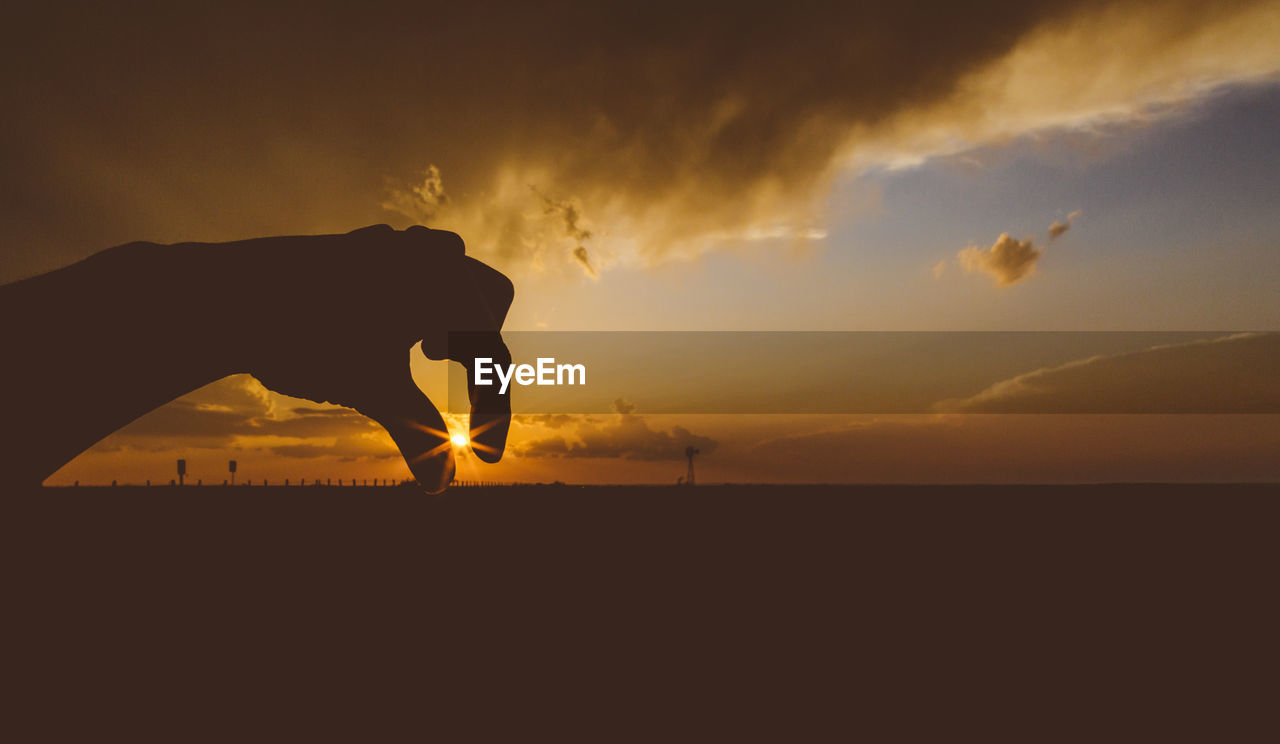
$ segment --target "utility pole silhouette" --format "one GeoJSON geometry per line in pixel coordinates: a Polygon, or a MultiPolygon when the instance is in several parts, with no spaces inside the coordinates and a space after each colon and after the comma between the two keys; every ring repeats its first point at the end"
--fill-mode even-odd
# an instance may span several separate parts
{"type": "Polygon", "coordinates": [[[686,449],[685,454],[688,460],[688,467],[687,474],[684,480],[684,484],[691,486],[696,485],[695,476],[694,459],[695,455],[700,454],[700,450],[689,445],[686,449]]]}

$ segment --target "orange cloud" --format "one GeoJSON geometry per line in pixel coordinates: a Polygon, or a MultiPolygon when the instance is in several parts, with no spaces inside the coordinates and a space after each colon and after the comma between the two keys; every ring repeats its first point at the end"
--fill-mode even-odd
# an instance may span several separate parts
{"type": "Polygon", "coordinates": [[[1000,235],[996,242],[988,248],[970,246],[958,252],[958,260],[967,273],[979,272],[986,273],[994,278],[998,286],[1009,286],[1022,280],[1033,273],[1041,252],[1034,247],[1031,239],[1017,240],[1005,233],[1000,235]]]}
{"type": "Polygon", "coordinates": [[[1048,230],[1049,240],[1052,241],[1060,237],[1071,229],[1073,220],[1081,215],[1081,211],[1077,210],[1070,213],[1065,220],[1061,221],[1056,220],[1049,226],[1048,230]]]}
{"type": "Polygon", "coordinates": [[[711,454],[719,443],[711,438],[694,434],[683,426],[675,426],[668,430],[653,429],[642,415],[633,413],[635,406],[619,398],[615,403],[616,414],[604,420],[594,417],[578,417],[572,431],[519,442],[512,447],[513,452],[520,458],[612,458],[647,461],[680,460],[685,457],[686,448],[692,446],[700,449],[703,454],[711,454]]]}
{"type": "Polygon", "coordinates": [[[1220,86],[1272,81],[1280,70],[1280,2],[1221,2],[1207,15],[1200,4],[1175,0],[997,2],[974,8],[940,2],[924,19],[910,7],[891,4],[764,5],[729,25],[715,6],[598,7],[589,12],[457,3],[422,13],[404,3],[371,3],[349,11],[315,7],[303,18],[269,8],[256,8],[250,35],[239,13],[202,15],[197,38],[181,13],[134,17],[88,6],[78,13],[89,35],[61,34],[58,19],[33,17],[3,51],[21,111],[1,122],[3,141],[22,144],[23,154],[0,178],[25,201],[7,206],[0,241],[27,245],[40,234],[46,257],[143,237],[159,241],[232,239],[252,234],[341,231],[397,215],[462,232],[476,254],[512,271],[607,269],[687,257],[753,236],[797,242],[823,233],[825,197],[836,174],[899,167],[1036,132],[1174,115],[1220,86]],[[571,204],[592,234],[590,245],[566,236],[564,215],[547,215],[542,193],[571,204]],[[372,33],[345,33],[372,19],[401,19],[372,33]],[[146,58],[115,53],[121,48],[147,48],[146,58]],[[167,75],[154,75],[154,59],[165,59],[167,75]],[[172,86],[171,79],[198,80],[199,86],[172,86]]]}
{"type": "Polygon", "coordinates": [[[254,450],[288,457],[397,458],[400,454],[380,426],[352,410],[334,407],[319,407],[270,392],[249,375],[234,375],[215,382],[148,413],[100,442],[90,452],[178,452],[185,449],[254,450]]]}

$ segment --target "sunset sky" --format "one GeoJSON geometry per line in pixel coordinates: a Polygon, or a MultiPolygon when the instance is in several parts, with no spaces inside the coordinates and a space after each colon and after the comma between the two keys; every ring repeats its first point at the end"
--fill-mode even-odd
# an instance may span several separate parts
{"type": "MultiPolygon", "coordinates": [[[[366,224],[425,225],[459,232],[473,255],[507,274],[517,287],[508,330],[1147,331],[1280,332],[1280,2],[1123,2],[849,3],[587,5],[364,3],[347,8],[223,3],[200,8],[26,7],[9,12],[3,83],[0,282],[33,276],[126,241],[221,241],[264,235],[344,232],[366,224]]],[[[1280,415],[998,415],[971,412],[898,415],[658,415],[623,392],[615,413],[517,416],[505,460],[489,467],[460,450],[459,479],[674,483],[689,444],[701,447],[700,481],[884,482],[1274,480],[1280,477],[1280,415]]],[[[144,417],[64,467],[48,483],[168,480],[183,456],[194,478],[220,483],[232,458],[245,478],[406,478],[409,471],[382,430],[356,413],[275,395],[245,375],[215,383],[144,417]]],[[[1258,357],[1254,335],[1167,352],[1079,362],[1100,386],[1108,374],[1178,380],[1189,397],[1214,384],[1193,374],[1211,353],[1267,389],[1251,400],[1276,401],[1276,345],[1258,357]]],[[[442,365],[415,354],[414,373],[435,398],[442,365]]],[[[996,375],[971,391],[1008,390],[996,375]]],[[[1019,370],[1056,381],[1063,371],[1019,370]]]]}

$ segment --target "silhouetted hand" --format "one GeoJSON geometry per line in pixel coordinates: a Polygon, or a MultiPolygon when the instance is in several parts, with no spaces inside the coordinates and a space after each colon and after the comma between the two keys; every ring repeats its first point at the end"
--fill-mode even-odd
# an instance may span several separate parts
{"type": "MultiPolygon", "coordinates": [[[[351,407],[381,424],[396,442],[418,482],[431,492],[442,490],[454,476],[453,451],[445,421],[411,378],[407,350],[420,341],[428,358],[457,360],[470,369],[476,356],[510,360],[499,333],[514,294],[508,278],[464,253],[463,240],[454,233],[416,226],[400,232],[380,224],[343,235],[266,239],[250,265],[269,268],[265,275],[277,277],[283,287],[295,284],[299,291],[264,287],[260,317],[265,331],[248,360],[248,371],[274,392],[351,407]],[[473,332],[452,337],[450,332],[473,332]]],[[[502,455],[510,420],[509,396],[498,396],[492,387],[471,389],[470,441],[477,457],[495,463],[502,455]]]]}
{"type": "MultiPolygon", "coordinates": [[[[408,352],[418,341],[429,358],[458,360],[470,369],[476,355],[510,363],[500,332],[514,292],[507,277],[465,254],[463,241],[454,233],[415,226],[401,232],[382,224],[339,235],[273,237],[218,244],[129,244],[104,251],[68,268],[0,288],[0,310],[28,320],[3,340],[29,362],[3,370],[5,388],[34,393],[21,400],[8,426],[35,435],[7,457],[18,470],[41,481],[80,451],[152,408],[228,374],[247,371],[275,392],[353,408],[381,424],[393,438],[418,482],[431,493],[444,489],[454,474],[453,452],[444,420],[411,378],[408,352]]],[[[491,463],[501,458],[509,426],[510,402],[492,387],[471,389],[471,443],[476,456],[491,463]]]]}

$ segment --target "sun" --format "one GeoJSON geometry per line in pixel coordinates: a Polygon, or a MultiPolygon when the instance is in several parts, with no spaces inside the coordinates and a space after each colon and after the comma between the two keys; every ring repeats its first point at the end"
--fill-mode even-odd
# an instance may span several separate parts
{"type": "Polygon", "coordinates": [[[456,433],[451,436],[452,444],[458,447],[463,447],[467,445],[468,439],[466,435],[461,433],[456,433]]]}

